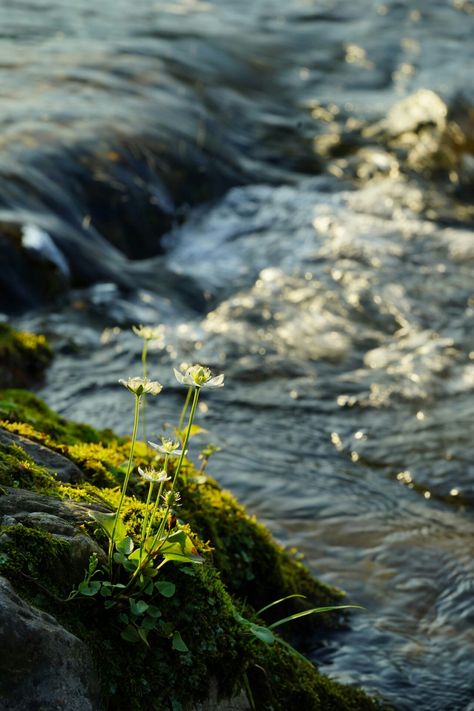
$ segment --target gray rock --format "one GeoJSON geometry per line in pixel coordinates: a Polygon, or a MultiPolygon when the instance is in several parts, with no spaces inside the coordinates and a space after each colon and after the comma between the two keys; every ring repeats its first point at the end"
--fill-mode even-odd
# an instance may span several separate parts
{"type": "Polygon", "coordinates": [[[0,647],[2,651],[0,658],[0,708],[4,711],[100,711],[99,682],[90,654],[83,643],[59,624],[55,618],[28,605],[17,596],[9,582],[4,578],[0,578],[0,647]]]}
{"type": "MultiPolygon", "coordinates": [[[[58,577],[73,587],[81,580],[88,565],[90,554],[95,553],[100,561],[106,561],[106,555],[97,543],[84,533],[78,530],[76,526],[89,518],[88,510],[98,507],[68,500],[61,500],[26,490],[4,487],[5,492],[0,498],[0,520],[4,526],[21,524],[30,528],[38,528],[70,544],[68,561],[60,571],[58,567],[58,577]]],[[[7,529],[0,536],[0,550],[8,543],[9,538],[7,529]]]]}
{"type": "Polygon", "coordinates": [[[88,511],[92,509],[101,510],[105,510],[100,506],[83,503],[65,499],[61,500],[54,497],[36,493],[28,490],[10,487],[2,487],[5,493],[0,496],[0,515],[16,516],[39,512],[59,518],[66,522],[73,524],[80,524],[88,519],[88,511]]]}
{"type": "Polygon", "coordinates": [[[245,693],[243,689],[235,697],[224,699],[220,699],[218,693],[218,685],[216,679],[211,679],[209,690],[208,698],[190,707],[189,711],[250,711],[250,707],[245,693]]]}
{"type": "Polygon", "coordinates": [[[6,446],[10,446],[14,444],[21,447],[37,464],[46,468],[52,473],[56,475],[57,479],[65,483],[76,483],[84,478],[80,468],[70,460],[63,456],[40,444],[34,442],[22,436],[14,434],[4,429],[0,429],[0,444],[6,446]]]}

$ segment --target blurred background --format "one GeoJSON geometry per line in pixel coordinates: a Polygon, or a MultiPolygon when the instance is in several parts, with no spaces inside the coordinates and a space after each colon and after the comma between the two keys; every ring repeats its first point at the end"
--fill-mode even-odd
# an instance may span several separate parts
{"type": "Polygon", "coordinates": [[[183,394],[172,375],[172,366],[199,361],[226,375],[226,387],[202,398],[199,423],[209,431],[200,440],[220,444],[208,470],[267,524],[280,541],[303,552],[312,571],[368,609],[352,615],[351,628],[314,643],[313,657],[324,673],[383,695],[400,710],[470,711],[474,710],[474,326],[474,204],[474,4],[472,0],[390,1],[299,0],[157,0],[1,0],[0,17],[0,312],[17,326],[47,333],[57,354],[39,394],[64,415],[126,434],[132,425],[129,396],[116,380],[140,374],[141,342],[130,331],[131,324],[163,324],[163,339],[150,345],[150,375],[166,385],[162,395],[148,405],[149,436],[156,437],[178,416],[183,394]]]}

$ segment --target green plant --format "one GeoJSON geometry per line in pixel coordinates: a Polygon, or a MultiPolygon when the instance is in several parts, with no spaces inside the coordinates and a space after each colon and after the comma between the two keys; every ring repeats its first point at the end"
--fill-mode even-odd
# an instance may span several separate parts
{"type": "MultiPolygon", "coordinates": [[[[213,376],[209,369],[200,365],[173,371],[179,383],[189,387],[179,424],[180,441],[161,437],[161,443],[148,442],[163,463],[160,468],[138,466],[138,476],[149,484],[138,533],[125,519],[122,512],[132,471],[142,398],[147,394],[158,395],[163,387],[158,382],[138,377],[118,381],[134,395],[134,422],[128,462],[116,512],[89,511],[108,539],[107,565],[101,566],[96,555],[91,556],[88,569],[83,580],[68,598],[101,596],[106,610],[115,610],[122,629],[121,635],[126,641],[147,643],[150,632],[169,638],[174,650],[187,652],[187,647],[178,630],[167,620],[163,619],[159,597],[170,598],[175,595],[175,583],[162,578],[161,570],[169,562],[179,565],[203,563],[203,559],[196,548],[189,527],[179,522],[176,513],[180,503],[180,494],[177,487],[187,452],[187,446],[196,426],[194,421],[202,388],[221,388],[224,384],[224,375],[213,376]],[[175,467],[169,467],[171,458],[177,458],[175,467]],[[188,422],[183,430],[185,416],[188,422]]],[[[292,598],[305,598],[297,592],[267,604],[248,619],[235,611],[234,619],[247,632],[265,645],[272,645],[276,639],[273,629],[305,616],[359,606],[351,605],[330,605],[315,607],[292,614],[265,626],[259,623],[260,616],[272,608],[292,598]]],[[[202,474],[210,457],[220,447],[210,444],[200,452],[202,474]]],[[[250,685],[244,675],[244,684],[250,704],[254,708],[250,685]]],[[[282,639],[278,642],[299,654],[282,639]]]]}
{"type": "Polygon", "coordinates": [[[176,488],[186,454],[186,448],[191,434],[200,392],[203,387],[221,387],[224,383],[224,375],[213,377],[208,369],[198,365],[188,368],[184,373],[174,370],[179,383],[188,384],[194,394],[181,450],[178,443],[163,437],[161,444],[150,442],[151,446],[165,457],[162,470],[138,467],[138,475],[149,484],[139,536],[128,530],[127,524],[122,515],[123,506],[133,468],[134,453],[139,423],[142,398],[147,394],[158,395],[162,388],[161,383],[138,377],[118,381],[134,395],[134,422],[128,463],[116,512],[89,511],[90,516],[101,528],[108,539],[107,565],[101,568],[96,556],[91,557],[84,579],[68,598],[72,600],[81,595],[86,597],[103,596],[105,609],[116,609],[119,621],[123,627],[122,637],[130,642],[147,641],[150,630],[171,638],[173,649],[185,652],[187,648],[178,631],[162,619],[160,608],[155,603],[158,596],[171,597],[175,594],[175,584],[157,577],[160,570],[170,561],[176,564],[202,564],[203,560],[195,547],[188,530],[176,521],[175,510],[179,506],[180,494],[176,488]],[[169,457],[179,457],[172,478],[168,475],[169,457]],[[170,489],[163,491],[167,481],[172,481],[170,489]]]}
{"type": "MultiPolygon", "coordinates": [[[[361,609],[361,606],[355,605],[332,605],[315,607],[291,614],[272,623],[267,625],[262,625],[258,623],[259,618],[263,613],[276,606],[290,599],[295,598],[306,599],[304,595],[298,594],[292,594],[272,602],[260,609],[249,619],[244,617],[237,612],[233,613],[236,621],[243,625],[246,629],[253,637],[267,645],[273,645],[277,639],[272,630],[280,626],[309,615],[317,614],[350,608],[357,608],[361,609]]],[[[243,687],[252,711],[257,711],[257,709],[248,677],[246,672],[243,672],[243,687]]],[[[312,662],[301,654],[291,645],[279,636],[278,642],[300,658],[304,662],[312,666],[312,662]]]]}

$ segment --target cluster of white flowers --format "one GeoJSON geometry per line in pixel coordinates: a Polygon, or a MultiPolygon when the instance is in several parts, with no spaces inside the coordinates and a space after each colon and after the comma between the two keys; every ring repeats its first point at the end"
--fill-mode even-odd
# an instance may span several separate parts
{"type": "MultiPolygon", "coordinates": [[[[186,368],[182,371],[174,369],[174,373],[176,378],[180,384],[187,385],[196,388],[216,388],[224,386],[224,373],[214,376],[209,368],[197,364],[186,368]]],[[[161,391],[163,387],[159,382],[140,377],[133,377],[126,380],[120,378],[119,383],[126,387],[129,391],[138,396],[145,394],[158,395],[161,391]]],[[[162,450],[158,444],[156,448],[165,453],[172,454],[175,447],[170,447],[170,441],[167,439],[167,443],[163,442],[162,450]]]]}

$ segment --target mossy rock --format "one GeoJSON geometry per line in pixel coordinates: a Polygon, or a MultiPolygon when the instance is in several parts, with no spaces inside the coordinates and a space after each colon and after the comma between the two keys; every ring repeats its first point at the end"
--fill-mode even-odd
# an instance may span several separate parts
{"type": "Polygon", "coordinates": [[[17,331],[5,323],[0,323],[0,387],[23,387],[29,385],[40,377],[52,359],[52,351],[45,337],[37,334],[17,331]]]}
{"type": "MultiPolygon", "coordinates": [[[[255,615],[255,610],[275,599],[298,592],[306,594],[310,606],[337,602],[343,594],[316,581],[296,557],[287,553],[255,519],[210,477],[202,478],[188,461],[179,485],[183,504],[169,520],[169,526],[182,525],[202,558],[201,566],[167,564],[159,578],[176,586],[172,596],[159,595],[154,604],[159,607],[159,623],[148,636],[148,643],[134,644],[122,638],[129,599],[118,600],[115,609],[105,609],[102,599],[80,597],[64,603],[71,586],[82,582],[73,553],[75,537],[67,534],[70,525],[97,550],[106,545],[105,535],[85,512],[85,506],[100,506],[105,510],[116,507],[129,441],[111,433],[72,423],[60,417],[33,395],[20,390],[0,391],[0,425],[7,431],[47,447],[75,463],[83,475],[78,481],[61,481],[53,463],[38,459],[33,448],[26,452],[21,441],[0,443],[0,484],[4,486],[0,502],[0,513],[5,512],[0,536],[0,573],[11,581],[24,600],[55,617],[61,625],[88,646],[100,679],[102,696],[98,709],[138,711],[146,707],[158,711],[187,711],[208,698],[210,688],[217,679],[219,696],[225,700],[215,709],[230,710],[232,695],[241,695],[245,679],[251,688],[257,709],[272,711],[294,708],[310,711],[374,711],[380,706],[361,691],[345,687],[318,674],[314,666],[277,640],[269,645],[253,636],[240,618],[255,615]],[[16,497],[26,512],[15,514],[12,502],[16,497]]],[[[146,487],[135,477],[125,500],[124,515],[129,535],[137,537],[144,514],[146,487]]],[[[153,455],[140,443],[136,452],[135,465],[152,463],[153,455]]]]}

